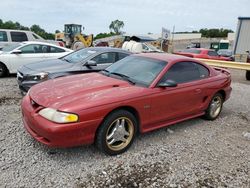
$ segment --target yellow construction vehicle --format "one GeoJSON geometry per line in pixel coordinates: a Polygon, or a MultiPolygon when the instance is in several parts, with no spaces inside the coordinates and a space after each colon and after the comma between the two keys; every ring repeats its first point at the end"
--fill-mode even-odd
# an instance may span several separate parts
{"type": "Polygon", "coordinates": [[[83,25],[75,24],[65,24],[64,27],[64,32],[62,33],[56,33],[55,36],[55,40],[59,41],[63,41],[65,43],[66,47],[70,48],[74,50],[81,48],[89,47],[92,46],[93,40],[93,34],[87,35],[83,35],[82,32],[82,27],[83,29],[85,28],[81,26],[83,25]]]}

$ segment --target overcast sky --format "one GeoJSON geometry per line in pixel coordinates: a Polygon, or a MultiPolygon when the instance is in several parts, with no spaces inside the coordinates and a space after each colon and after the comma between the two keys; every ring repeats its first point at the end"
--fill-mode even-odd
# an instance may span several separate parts
{"type": "Polygon", "coordinates": [[[198,30],[201,28],[226,28],[236,30],[237,18],[240,16],[250,16],[250,0],[66,0],[1,0],[0,7],[0,19],[7,21],[9,20],[16,21],[25,26],[30,26],[34,24],[38,24],[48,32],[55,32],[55,30],[63,30],[64,23],[75,23],[82,24],[85,28],[84,34],[105,32],[109,32],[109,25],[112,20],[118,19],[124,21],[125,25],[123,31],[133,34],[160,33],[162,27],[172,29],[175,24],[175,31],[187,31],[198,30]]]}

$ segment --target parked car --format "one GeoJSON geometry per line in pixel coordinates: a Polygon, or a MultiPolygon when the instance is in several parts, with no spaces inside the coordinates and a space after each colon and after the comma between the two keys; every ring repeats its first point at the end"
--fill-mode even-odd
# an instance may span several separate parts
{"type": "Polygon", "coordinates": [[[221,56],[214,50],[202,48],[189,48],[191,49],[187,49],[177,52],[174,53],[180,55],[181,55],[194,58],[200,58],[205,59],[220,60],[228,61],[232,60],[228,57],[225,57],[221,56]]]}
{"type": "Polygon", "coordinates": [[[28,94],[24,97],[21,104],[24,126],[29,133],[38,141],[46,145],[53,147],[69,147],[78,145],[95,143],[100,150],[109,155],[114,155],[119,154],[127,150],[132,143],[137,133],[143,133],[189,119],[201,116],[209,120],[213,120],[218,117],[222,109],[223,103],[229,98],[231,91],[231,78],[230,74],[227,70],[210,67],[194,59],[186,57],[160,53],[146,53],[129,56],[113,64],[103,71],[97,73],[81,74],[50,80],[34,86],[30,89],[28,94]]]}
{"type": "Polygon", "coordinates": [[[18,68],[23,65],[28,64],[32,62],[38,61],[46,59],[51,59],[58,58],[65,55],[70,53],[74,51],[71,50],[63,47],[61,47],[51,44],[42,42],[38,42],[29,41],[20,43],[16,44],[13,44],[2,49],[3,51],[0,55],[0,77],[6,76],[9,73],[16,73],[18,68]]]}
{"type": "MultiPolygon", "coordinates": [[[[246,72],[246,79],[249,80],[250,80],[250,71],[248,69],[246,72]]],[[[248,54],[247,59],[247,63],[250,63],[250,51],[246,51],[248,54]]]]}
{"type": "Polygon", "coordinates": [[[75,74],[100,71],[106,68],[113,63],[131,54],[132,53],[117,48],[101,47],[94,47],[90,48],[85,48],[74,52],[58,59],[43,61],[30,64],[20,67],[17,74],[17,78],[20,90],[24,93],[28,91],[31,86],[49,79],[53,79],[59,77],[75,74]]]}
{"type": "Polygon", "coordinates": [[[221,49],[217,51],[218,55],[225,57],[231,58],[229,59],[232,61],[234,61],[235,60],[234,55],[232,50],[226,49],[221,49]]]}
{"type": "Polygon", "coordinates": [[[1,51],[3,47],[8,46],[12,44],[16,44],[21,42],[30,41],[34,41],[45,42],[53,44],[64,47],[65,46],[63,42],[59,41],[50,40],[46,40],[41,37],[35,33],[31,31],[17,30],[4,29],[0,29],[0,49],[1,51]]]}

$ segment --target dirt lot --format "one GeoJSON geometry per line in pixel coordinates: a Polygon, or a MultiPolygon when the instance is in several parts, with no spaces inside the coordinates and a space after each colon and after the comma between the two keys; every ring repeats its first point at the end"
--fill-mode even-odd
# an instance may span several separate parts
{"type": "Polygon", "coordinates": [[[246,137],[246,133],[250,131],[250,82],[245,81],[244,72],[240,71],[232,70],[233,82],[232,86],[233,90],[230,100],[225,103],[220,117],[214,121],[208,121],[198,118],[181,123],[165,128],[137,137],[132,147],[125,153],[121,155],[113,157],[106,156],[101,153],[93,146],[85,146],[68,149],[51,149],[36,142],[27,134],[22,125],[20,107],[21,96],[17,87],[16,81],[14,76],[0,79],[0,167],[1,171],[0,176],[0,187],[238,187],[250,188],[250,138],[246,137]]]}

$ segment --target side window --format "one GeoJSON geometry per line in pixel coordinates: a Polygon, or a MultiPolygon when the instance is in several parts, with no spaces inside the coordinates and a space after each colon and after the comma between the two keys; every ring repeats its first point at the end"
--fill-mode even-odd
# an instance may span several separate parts
{"type": "Polygon", "coordinates": [[[50,53],[61,53],[66,51],[63,49],[51,46],[50,47],[50,53]]]}
{"type": "Polygon", "coordinates": [[[118,53],[118,60],[120,60],[128,56],[130,54],[122,53],[118,53]]]}
{"type": "Polygon", "coordinates": [[[31,44],[26,46],[25,46],[19,49],[23,52],[22,53],[26,54],[29,53],[48,53],[49,49],[49,46],[45,45],[31,44]]]}
{"type": "Polygon", "coordinates": [[[200,78],[203,79],[201,78],[205,78],[209,77],[210,73],[208,69],[202,65],[195,63],[194,63],[198,69],[200,74],[200,78]]]}
{"type": "Polygon", "coordinates": [[[26,53],[35,53],[35,50],[36,48],[39,49],[33,45],[28,45],[26,46],[25,46],[19,49],[23,52],[22,53],[28,54],[26,53]]]}
{"type": "Polygon", "coordinates": [[[149,51],[149,49],[146,45],[142,44],[142,49],[145,51],[149,51]]]}
{"type": "Polygon", "coordinates": [[[26,33],[22,32],[10,32],[12,41],[15,42],[19,42],[28,41],[28,39],[26,33]]]}
{"type": "Polygon", "coordinates": [[[198,68],[196,65],[196,63],[190,62],[179,62],[170,67],[170,68],[164,76],[162,80],[163,81],[169,80],[173,80],[177,82],[178,83],[183,83],[192,81],[201,79],[200,78],[200,73],[198,68]]]}
{"type": "Polygon", "coordinates": [[[39,39],[39,37],[37,35],[33,34],[32,35],[35,39],[39,39]]]}
{"type": "Polygon", "coordinates": [[[7,37],[7,33],[4,31],[0,31],[0,40],[1,42],[5,42],[8,41],[7,37]]]}
{"type": "Polygon", "coordinates": [[[208,51],[208,55],[211,56],[218,56],[217,52],[213,51],[208,51]]]}
{"type": "Polygon", "coordinates": [[[103,53],[93,58],[92,60],[96,61],[97,64],[114,63],[116,58],[116,53],[114,52],[106,52],[108,53],[103,53]]]}

